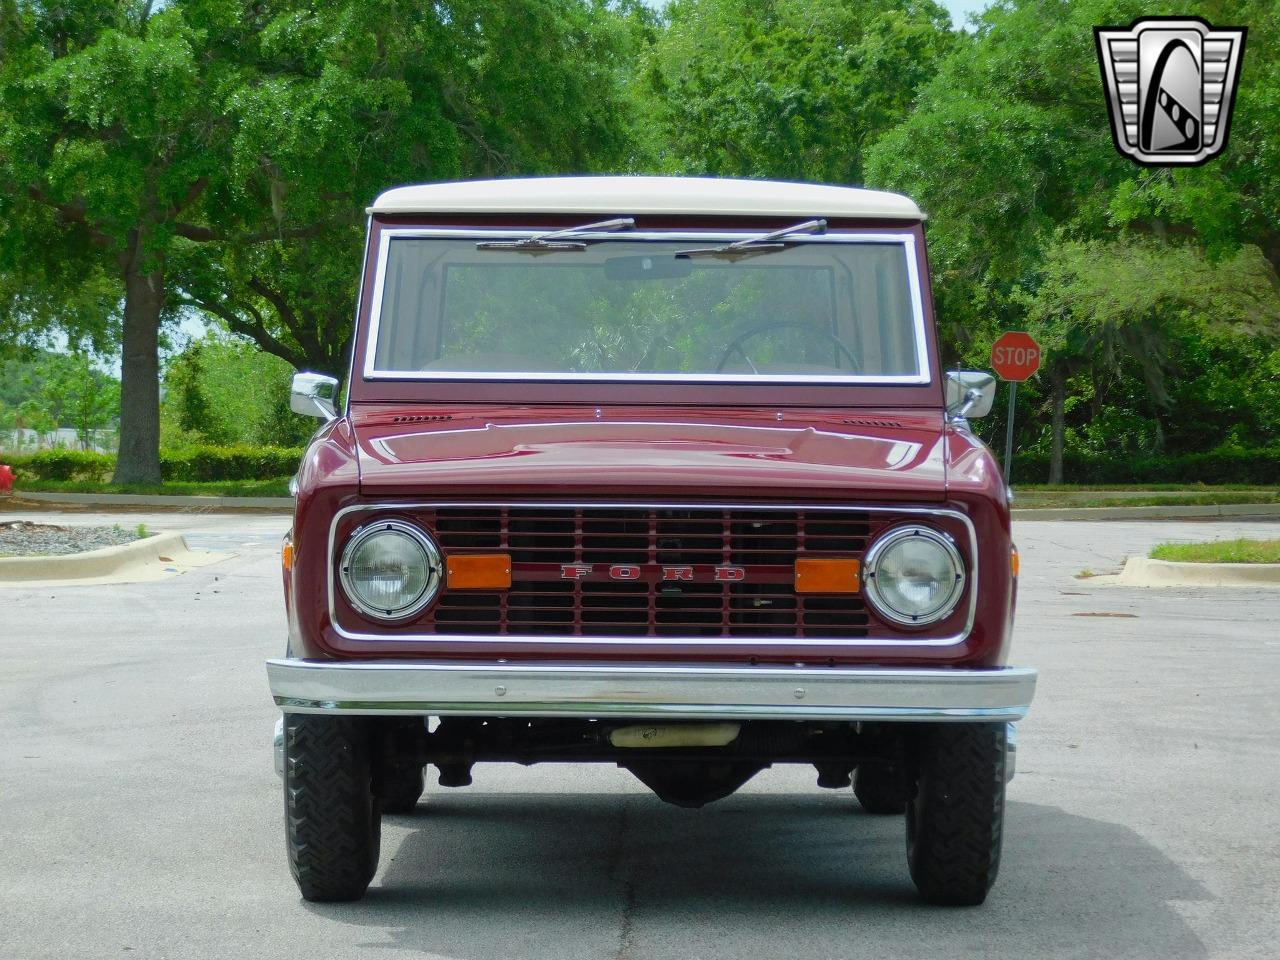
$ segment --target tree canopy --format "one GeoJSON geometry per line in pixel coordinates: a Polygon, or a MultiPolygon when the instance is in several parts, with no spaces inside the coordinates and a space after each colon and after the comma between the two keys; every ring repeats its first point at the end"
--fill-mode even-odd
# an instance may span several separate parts
{"type": "MultiPolygon", "coordinates": [[[[664,172],[860,183],[911,194],[929,214],[930,250],[945,360],[985,366],[987,348],[1002,329],[1030,327],[1050,346],[1045,372],[1023,394],[1033,406],[1021,433],[1023,445],[1052,452],[1058,476],[1064,449],[1133,449],[1211,442],[1169,414],[1191,398],[1233,418],[1221,442],[1263,444],[1278,424],[1262,407],[1277,401],[1275,290],[1280,244],[1280,7],[1270,0],[998,0],[961,32],[935,0],[671,0],[659,12],[639,0],[461,0],[435,5],[392,0],[0,0],[0,343],[39,342],[50,330],[91,351],[119,351],[122,372],[117,480],[155,482],[162,422],[159,385],[166,331],[183,315],[203,316],[218,332],[205,348],[170,367],[170,386],[222,382],[199,364],[248,369],[221,337],[229,333],[291,367],[345,373],[366,203],[394,183],[539,173],[664,172]],[[1113,149],[1091,29],[1163,12],[1249,28],[1228,149],[1199,169],[1155,170],[1137,167],[1113,149]]],[[[200,421],[200,393],[188,391],[189,423],[200,421]]],[[[173,434],[172,397],[163,420],[173,434]]]]}
{"type": "Polygon", "coordinates": [[[214,54],[227,31],[243,29],[226,4],[212,2],[176,4],[155,12],[149,3],[79,3],[12,5],[6,16],[5,55],[0,78],[0,263],[55,281],[54,291],[78,287],[82,276],[112,275],[122,304],[121,437],[117,481],[159,482],[158,336],[171,285],[167,259],[179,236],[204,229],[210,188],[225,188],[228,164],[226,104],[241,78],[236,62],[214,54]]]}
{"type": "Polygon", "coordinates": [[[1165,397],[1162,370],[1176,362],[1173,332],[1188,308],[1208,316],[1211,301],[1238,280],[1254,299],[1234,315],[1243,322],[1256,309],[1252,333],[1273,344],[1278,330],[1266,320],[1280,262],[1280,202],[1276,170],[1280,97],[1280,8],[1267,0],[1216,0],[1188,5],[1127,0],[1004,0],[991,6],[923,88],[911,114],[870,149],[867,182],[913,195],[931,215],[930,241],[940,322],[954,358],[985,365],[984,352],[1001,329],[1035,325],[1050,339],[1056,361],[1047,366],[1051,479],[1060,479],[1071,377],[1084,378],[1074,389],[1094,398],[1088,414],[1101,418],[1106,384],[1127,370],[1147,388],[1138,398],[1120,393],[1116,402],[1138,407],[1160,424],[1148,400],[1165,397]],[[1157,14],[1201,15],[1216,25],[1246,24],[1249,32],[1228,151],[1200,169],[1139,168],[1114,150],[1093,45],[1092,28],[1157,14]]]}
{"type": "Polygon", "coordinates": [[[652,47],[639,81],[651,108],[660,162],[676,172],[852,183],[864,180],[864,152],[877,138],[907,115],[920,87],[932,78],[942,58],[957,43],[944,10],[931,0],[675,0],[667,8],[668,25],[652,47]]]}
{"type": "Polygon", "coordinates": [[[3,9],[4,38],[0,82],[0,266],[10,327],[32,323],[36,306],[25,291],[38,286],[56,302],[79,296],[85,276],[113,277],[120,305],[122,370],[121,443],[115,480],[150,483],[159,481],[159,338],[162,324],[185,304],[203,309],[287,361],[337,371],[345,355],[354,261],[363,206],[378,189],[394,182],[625,163],[629,142],[620,61],[633,32],[609,7],[575,0],[512,0],[506,3],[458,2],[447,8],[397,2],[178,0],[162,5],[130,0],[7,4],[3,9]]]}

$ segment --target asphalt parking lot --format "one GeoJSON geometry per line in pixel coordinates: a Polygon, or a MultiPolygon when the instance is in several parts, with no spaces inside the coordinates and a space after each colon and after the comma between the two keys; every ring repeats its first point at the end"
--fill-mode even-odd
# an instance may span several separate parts
{"type": "Polygon", "coordinates": [[[52,958],[544,958],[1007,958],[1275,958],[1280,947],[1280,589],[1131,589],[1074,579],[1081,570],[1105,572],[1160,540],[1279,534],[1280,524],[1260,522],[1016,523],[1023,572],[1013,661],[1041,668],[1037,699],[1019,734],[1018,775],[1010,787],[1002,874],[985,907],[933,909],[917,903],[905,866],[901,819],[864,816],[848,791],[821,791],[805,767],[765,771],[736,796],[696,812],[665,806],[622,771],[600,766],[478,767],[473,788],[449,791],[432,785],[417,815],[384,820],[381,868],[365,901],[347,906],[301,902],[284,861],[280,785],[271,767],[270,731],[275,717],[261,661],[282,651],[284,628],[276,545],[288,519],[271,515],[127,515],[154,530],[184,529],[193,547],[235,551],[234,558],[165,581],[106,587],[0,589],[0,959],[52,958]]]}

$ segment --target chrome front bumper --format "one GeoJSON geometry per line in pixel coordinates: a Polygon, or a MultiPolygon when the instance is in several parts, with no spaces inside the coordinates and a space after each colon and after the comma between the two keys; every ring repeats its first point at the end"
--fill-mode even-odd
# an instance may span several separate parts
{"type": "Polygon", "coordinates": [[[985,669],[865,668],[660,666],[635,664],[587,665],[268,659],[267,672],[274,701],[287,713],[382,715],[439,715],[704,719],[758,719],[937,722],[942,721],[1014,721],[1025,717],[1034,693],[1037,671],[1022,666],[985,669]]]}

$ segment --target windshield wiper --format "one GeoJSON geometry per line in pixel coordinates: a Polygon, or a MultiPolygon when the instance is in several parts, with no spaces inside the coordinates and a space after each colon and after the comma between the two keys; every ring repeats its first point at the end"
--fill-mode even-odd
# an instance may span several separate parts
{"type": "Polygon", "coordinates": [[[827,223],[826,219],[815,219],[755,237],[748,238],[720,246],[679,251],[674,255],[678,258],[685,258],[706,256],[730,260],[762,254],[784,249],[792,242],[786,239],[793,234],[822,234],[826,232],[827,223]]]}
{"type": "Polygon", "coordinates": [[[497,250],[538,254],[561,251],[579,251],[585,249],[589,241],[570,239],[580,234],[595,232],[613,232],[632,229],[635,224],[634,219],[628,217],[581,225],[549,232],[523,239],[507,241],[481,241],[476,244],[476,250],[497,250]]]}

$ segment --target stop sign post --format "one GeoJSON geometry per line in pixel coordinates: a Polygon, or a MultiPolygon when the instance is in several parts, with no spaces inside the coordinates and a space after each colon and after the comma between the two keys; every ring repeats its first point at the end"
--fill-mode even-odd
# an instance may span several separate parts
{"type": "Polygon", "coordinates": [[[993,344],[991,354],[991,365],[997,376],[1009,382],[1009,397],[1007,418],[1005,456],[1003,462],[1006,485],[1010,484],[1012,459],[1013,427],[1017,384],[1033,376],[1040,366],[1041,352],[1039,345],[1029,334],[1019,331],[1011,331],[1003,334],[993,344]]]}

